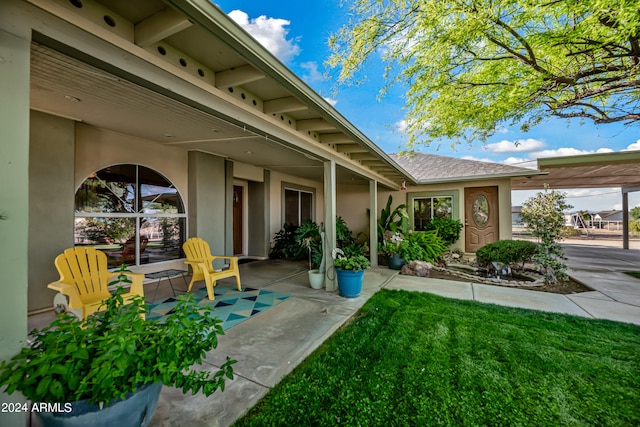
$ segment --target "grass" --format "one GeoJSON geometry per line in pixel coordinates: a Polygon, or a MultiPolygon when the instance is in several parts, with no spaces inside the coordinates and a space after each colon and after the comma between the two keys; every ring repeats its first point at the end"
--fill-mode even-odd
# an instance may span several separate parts
{"type": "Polygon", "coordinates": [[[640,279],[640,272],[636,271],[632,271],[628,272],[624,272],[627,274],[632,276],[633,277],[640,279]]]}
{"type": "Polygon", "coordinates": [[[275,387],[243,418],[237,421],[237,426],[396,426],[479,425],[502,426],[534,425],[539,426],[562,425],[625,426],[640,425],[640,326],[615,322],[487,305],[471,301],[458,301],[422,293],[381,290],[369,300],[350,324],[340,330],[275,387]]]}

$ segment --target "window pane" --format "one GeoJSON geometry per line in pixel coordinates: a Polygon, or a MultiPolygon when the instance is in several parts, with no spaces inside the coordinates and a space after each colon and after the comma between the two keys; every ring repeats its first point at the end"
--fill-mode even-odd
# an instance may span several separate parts
{"type": "Polygon", "coordinates": [[[431,198],[425,198],[421,199],[414,199],[414,231],[424,231],[426,226],[431,219],[431,198]]]}
{"type": "Polygon", "coordinates": [[[285,223],[290,223],[297,226],[299,225],[298,218],[299,192],[294,190],[285,189],[285,197],[284,206],[285,210],[284,215],[285,223]]]}
{"type": "Polygon", "coordinates": [[[93,174],[85,180],[75,195],[75,212],[84,213],[100,212],[103,213],[126,213],[134,212],[135,194],[135,183],[136,169],[135,165],[116,165],[102,170],[93,174]]]}
{"type": "Polygon", "coordinates": [[[433,213],[434,217],[443,218],[451,218],[452,214],[452,197],[440,197],[433,199],[433,213]]]}
{"type": "Polygon", "coordinates": [[[140,229],[142,244],[146,241],[146,245],[141,245],[140,260],[141,264],[157,262],[184,257],[182,250],[182,244],[186,235],[185,218],[156,218],[148,217],[142,219],[140,229]]]}
{"type": "Polygon", "coordinates": [[[77,246],[93,246],[107,254],[109,261],[109,267],[116,267],[124,263],[131,265],[135,263],[135,218],[104,218],[96,217],[94,218],[76,218],[75,223],[74,244],[77,246]]]}
{"type": "Polygon", "coordinates": [[[304,192],[300,192],[300,206],[301,210],[300,215],[300,221],[302,222],[306,220],[312,220],[312,193],[304,192]]]}
{"type": "Polygon", "coordinates": [[[145,167],[139,166],[139,178],[141,202],[141,212],[149,214],[158,213],[184,213],[184,208],[178,193],[172,184],[165,178],[156,172],[145,167]]]}

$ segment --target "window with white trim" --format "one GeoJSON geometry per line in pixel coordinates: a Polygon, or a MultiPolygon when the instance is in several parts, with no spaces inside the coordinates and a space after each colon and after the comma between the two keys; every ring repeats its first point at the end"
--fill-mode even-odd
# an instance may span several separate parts
{"type": "Polygon", "coordinates": [[[182,244],[185,240],[186,230],[186,215],[183,202],[175,186],[161,174],[149,168],[133,164],[120,164],[105,168],[90,175],[75,193],[75,212],[74,241],[76,246],[93,246],[107,253],[110,267],[116,267],[122,264],[138,265],[183,258],[182,244]]]}

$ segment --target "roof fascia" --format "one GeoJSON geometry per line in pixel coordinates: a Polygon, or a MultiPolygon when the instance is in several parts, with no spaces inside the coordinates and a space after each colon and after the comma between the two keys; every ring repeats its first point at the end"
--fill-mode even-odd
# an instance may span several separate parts
{"type": "Polygon", "coordinates": [[[593,164],[603,164],[624,163],[636,160],[640,160],[640,151],[626,151],[624,152],[600,153],[581,155],[556,157],[542,158],[538,158],[538,168],[540,169],[544,167],[548,168],[586,165],[593,164]]]}
{"type": "Polygon", "coordinates": [[[508,179],[520,177],[530,177],[544,175],[548,175],[548,172],[533,171],[531,172],[514,173],[502,174],[498,174],[484,175],[464,177],[453,177],[449,178],[437,179],[419,180],[418,183],[420,185],[437,184],[446,183],[461,182],[480,181],[484,181],[498,179],[508,179]]]}

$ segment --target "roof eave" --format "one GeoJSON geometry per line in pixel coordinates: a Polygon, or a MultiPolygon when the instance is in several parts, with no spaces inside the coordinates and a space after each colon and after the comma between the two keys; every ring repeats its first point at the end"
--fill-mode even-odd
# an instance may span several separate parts
{"type": "Polygon", "coordinates": [[[393,168],[409,182],[416,183],[415,178],[392,159],[322,97],[296,75],[284,64],[274,56],[218,7],[208,0],[162,0],[185,15],[192,21],[207,29],[231,46],[248,62],[254,67],[268,75],[282,85],[294,95],[299,97],[312,107],[322,112],[325,119],[363,145],[386,163],[393,168]]]}

